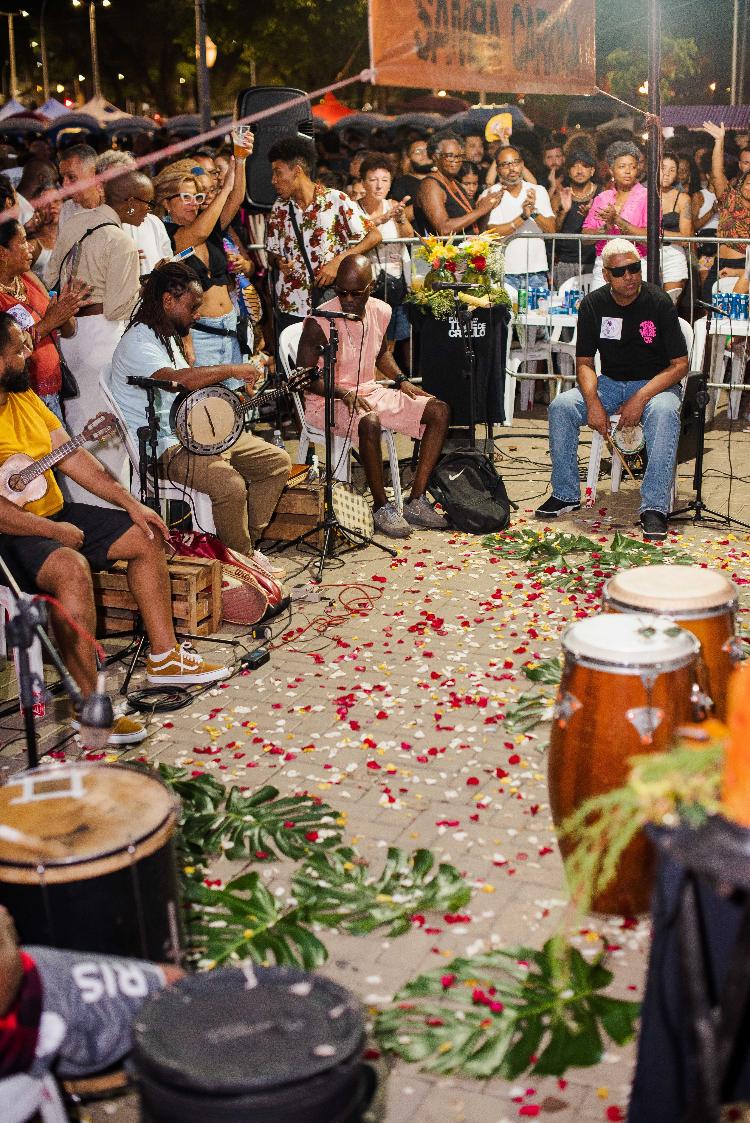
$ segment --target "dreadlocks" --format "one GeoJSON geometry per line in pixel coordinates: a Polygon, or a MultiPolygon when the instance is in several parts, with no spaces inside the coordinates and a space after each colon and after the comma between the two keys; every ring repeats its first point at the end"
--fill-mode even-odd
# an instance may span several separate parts
{"type": "Polygon", "coordinates": [[[192,286],[201,286],[195,270],[182,262],[168,262],[153,270],[144,283],[140,299],[131,316],[127,330],[137,324],[142,324],[151,329],[166,349],[172,361],[174,361],[173,345],[176,345],[183,357],[187,359],[182,338],[175,332],[165,313],[163,298],[167,293],[179,298],[192,286]]]}

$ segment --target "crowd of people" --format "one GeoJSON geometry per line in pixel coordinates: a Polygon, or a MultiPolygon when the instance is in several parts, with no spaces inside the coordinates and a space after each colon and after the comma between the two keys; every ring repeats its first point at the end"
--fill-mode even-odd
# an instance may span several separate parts
{"type": "MultiPolygon", "coordinates": [[[[649,302],[646,325],[665,338],[637,391],[649,444],[667,405],[673,415],[676,370],[682,370],[677,317],[667,317],[661,297],[684,315],[688,276],[695,270],[709,290],[715,277],[730,277],[740,292],[748,289],[747,245],[750,241],[750,152],[747,135],[707,124],[704,131],[672,140],[661,158],[662,294],[645,278],[646,160],[641,139],[624,129],[603,138],[577,131],[567,138],[502,127],[492,142],[479,133],[329,130],[312,140],[298,133],[278,140],[267,154],[276,201],[268,212],[252,213],[245,201],[246,161],[252,153],[252,133],[234,136],[232,148],[198,146],[184,158],[137,165],[132,153],[76,143],[56,153],[38,139],[25,151],[0,150],[0,331],[0,454],[22,449],[38,456],[60,446],[114,399],[134,447],[145,418],[146,394],[131,378],[168,380],[191,392],[223,383],[231,388],[254,389],[274,368],[280,334],[293,331],[298,363],[316,368],[333,318],[344,313],[334,388],[336,433],[358,447],[371,492],[376,530],[394,539],[446,523],[426,498],[427,483],[449,429],[448,407],[411,382],[405,343],[412,330],[403,305],[413,263],[405,239],[495,232],[505,241],[504,280],[513,290],[563,283],[587,271],[607,292],[590,311],[598,325],[624,323],[616,310],[634,304],[627,322],[649,302]],[[420,441],[410,497],[400,506],[385,491],[380,443],[383,428],[420,441]],[[740,241],[695,248],[684,240],[697,232],[740,241]],[[582,235],[580,240],[555,240],[558,234],[582,235]]],[[[46,497],[27,506],[0,500],[0,547],[24,587],[44,588],[90,627],[94,613],[88,562],[105,567],[120,557],[129,562],[135,599],[146,594],[139,575],[166,530],[126,490],[131,467],[123,441],[112,440],[93,457],[79,451],[60,463],[62,491],[50,473],[46,497]],[[69,554],[75,555],[81,582],[67,585],[69,554]]],[[[158,391],[156,452],[163,479],[209,496],[217,536],[263,569],[279,572],[259,547],[292,468],[288,452],[247,431],[224,453],[199,457],[189,454],[171,430],[169,396],[158,391]]],[[[564,395],[551,420],[554,501],[539,509],[550,518],[577,505],[573,437],[583,420],[603,429],[593,365],[595,345],[590,331],[585,374],[576,402],[564,395]],[[567,425],[564,456],[554,449],[567,425]]],[[[143,612],[152,647],[150,677],[182,681],[222,674],[176,644],[164,595],[143,612]]],[[[84,691],[91,690],[93,665],[74,629],[53,614],[55,630],[84,691]]],[[[646,509],[660,514],[655,537],[665,534],[670,474],[656,458],[644,484],[646,509]]],[[[320,379],[306,393],[306,420],[314,430],[323,423],[320,379]]],[[[620,375],[622,359],[610,360],[613,406],[630,418],[620,375]]]]}

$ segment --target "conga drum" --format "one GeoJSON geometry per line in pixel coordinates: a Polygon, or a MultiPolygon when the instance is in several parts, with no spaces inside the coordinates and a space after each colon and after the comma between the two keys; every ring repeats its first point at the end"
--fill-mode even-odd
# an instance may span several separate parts
{"type": "Polygon", "coordinates": [[[86,763],[49,765],[16,774],[0,787],[0,902],[12,913],[21,942],[75,950],[177,962],[181,959],[178,882],[174,838],[180,803],[159,778],[129,765],[86,763]]]}
{"type": "Polygon", "coordinates": [[[361,1060],[365,1036],[364,1015],[357,997],[325,977],[286,967],[261,968],[248,962],[240,968],[229,968],[188,977],[150,999],[142,1008],[133,1026],[133,1048],[128,1067],[134,1074],[141,1100],[143,1123],[361,1123],[375,1092],[377,1077],[373,1068],[361,1060]]]}
{"type": "Polygon", "coordinates": [[[743,656],[743,644],[735,634],[735,620],[738,604],[737,588],[732,581],[721,572],[696,566],[640,566],[619,572],[605,583],[603,595],[604,611],[631,613],[655,613],[668,616],[695,635],[700,640],[702,660],[705,670],[705,687],[712,702],[715,716],[722,721],[726,721],[728,680],[735,665],[743,656]]]}
{"type": "MultiPolygon", "coordinates": [[[[671,620],[661,616],[604,614],[574,622],[562,635],[564,666],[552,724],[548,764],[549,793],[553,820],[557,827],[588,799],[621,786],[628,778],[631,757],[644,753],[665,751],[678,725],[692,720],[699,647],[698,639],[671,620]]],[[[630,916],[648,909],[653,879],[654,860],[650,842],[640,834],[622,854],[615,880],[592,901],[592,911],[630,916]]],[[[575,841],[565,837],[559,842],[563,859],[575,848],[575,841]]]]}

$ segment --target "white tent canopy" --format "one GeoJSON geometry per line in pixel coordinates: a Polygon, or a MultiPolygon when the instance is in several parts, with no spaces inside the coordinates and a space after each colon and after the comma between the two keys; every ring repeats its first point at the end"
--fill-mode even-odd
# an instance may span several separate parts
{"type": "Polygon", "coordinates": [[[69,113],[69,109],[55,98],[51,97],[39,108],[38,112],[51,120],[69,113]]]}
{"type": "Polygon", "coordinates": [[[27,112],[25,107],[15,99],[10,99],[0,109],[0,120],[8,117],[13,116],[27,112]]]}
{"type": "Polygon", "coordinates": [[[76,108],[76,112],[87,114],[95,119],[99,124],[103,126],[115,121],[128,119],[131,115],[119,109],[113,104],[101,96],[97,96],[92,98],[83,105],[76,108]]]}

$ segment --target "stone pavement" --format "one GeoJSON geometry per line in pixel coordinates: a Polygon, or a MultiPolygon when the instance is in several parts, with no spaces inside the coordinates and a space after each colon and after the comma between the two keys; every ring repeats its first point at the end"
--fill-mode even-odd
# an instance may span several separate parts
{"type": "MultiPolygon", "coordinates": [[[[258,672],[238,676],[193,707],[154,722],[152,736],[142,747],[149,759],[188,765],[240,785],[275,784],[284,795],[308,790],[347,815],[347,835],[377,867],[390,843],[406,849],[425,847],[458,867],[474,890],[464,923],[451,923],[432,915],[400,939],[323,934],[331,956],[324,970],[374,1007],[420,971],[496,946],[541,945],[558,927],[566,910],[567,894],[548,805],[545,754],[548,726],[513,737],[502,727],[505,708],[530,688],[520,669],[527,660],[548,658],[559,650],[559,632],[582,606],[564,592],[532,588],[523,578],[523,565],[497,560],[471,536],[423,531],[401,547],[394,561],[370,547],[327,567],[320,602],[296,609],[288,629],[274,641],[271,661],[258,672]]],[[[533,1115],[586,1123],[624,1119],[635,1049],[611,1047],[598,1067],[569,1071],[561,1081],[524,1076],[515,1083],[434,1078],[400,1062],[391,1067],[382,1119],[390,1123],[507,1123],[533,1115]]],[[[525,526],[538,499],[547,494],[549,460],[542,411],[521,416],[497,437],[498,465],[519,508],[512,526],[525,526]]],[[[609,947],[608,964],[615,973],[613,995],[640,997],[648,948],[648,925],[592,916],[576,924],[576,942],[583,950],[609,947]]],[[[736,477],[731,485],[731,511],[740,517],[749,510],[750,435],[737,431],[730,439],[721,416],[709,436],[706,503],[726,511],[730,457],[736,477]]],[[[720,566],[742,583],[750,579],[749,538],[743,533],[689,525],[669,537],[701,561],[720,566]]],[[[638,497],[630,481],[613,497],[603,477],[597,504],[559,527],[602,536],[616,529],[634,533],[638,497]]],[[[87,1109],[84,1118],[130,1123],[137,1117],[131,1097],[87,1109]]],[[[0,767],[17,768],[21,743],[6,731],[0,767]]],[[[290,557],[290,584],[304,580],[304,556],[290,557]]],[[[273,866],[262,867],[265,879],[284,888],[273,866]]],[[[692,465],[679,474],[687,494],[692,465]]],[[[749,605],[741,583],[743,613],[749,605]]]]}

